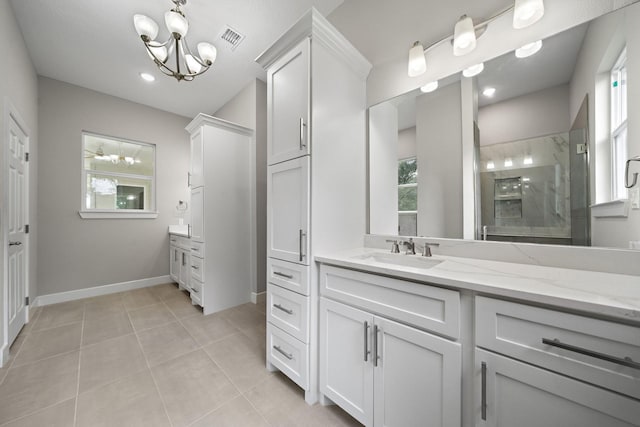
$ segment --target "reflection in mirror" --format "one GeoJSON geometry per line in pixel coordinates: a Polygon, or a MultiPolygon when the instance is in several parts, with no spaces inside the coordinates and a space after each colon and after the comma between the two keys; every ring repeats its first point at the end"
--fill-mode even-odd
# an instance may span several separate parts
{"type": "Polygon", "coordinates": [[[509,53],[485,62],[485,71],[472,79],[457,74],[441,80],[438,89],[429,94],[416,90],[370,108],[369,121],[370,233],[456,238],[469,237],[537,243],[572,245],[591,245],[630,248],[640,239],[640,206],[633,202],[639,188],[624,189],[624,167],[627,159],[640,154],[640,85],[633,80],[640,72],[640,3],[636,3],[536,43],[528,52],[509,53]],[[402,161],[415,158],[417,166],[415,182],[404,182],[399,174],[402,161]],[[462,169],[463,157],[473,156],[474,173],[469,174],[462,169]],[[475,177],[465,193],[471,200],[463,199],[463,178],[466,174],[475,177]],[[409,210],[402,200],[410,191],[416,211],[409,210]],[[474,214],[463,217],[463,206],[474,214]],[[468,229],[467,217],[473,218],[474,222],[468,229]]]}

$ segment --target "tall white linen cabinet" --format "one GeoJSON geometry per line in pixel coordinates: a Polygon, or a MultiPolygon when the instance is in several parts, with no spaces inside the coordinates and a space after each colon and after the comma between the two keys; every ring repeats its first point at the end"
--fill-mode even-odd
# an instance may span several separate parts
{"type": "Polygon", "coordinates": [[[205,315],[248,302],[251,298],[252,283],[255,279],[255,180],[251,168],[251,158],[253,147],[253,130],[200,113],[185,129],[190,133],[191,161],[189,176],[189,184],[191,191],[191,222],[189,226],[191,275],[189,279],[189,289],[193,303],[202,306],[205,315]]]}
{"type": "Polygon", "coordinates": [[[318,314],[319,307],[318,284],[319,272],[313,256],[320,253],[362,246],[366,226],[366,79],[372,65],[316,10],[311,9],[256,60],[267,72],[268,155],[267,236],[267,367],[272,370],[278,369],[304,389],[306,401],[311,404],[318,400],[318,314]]]}

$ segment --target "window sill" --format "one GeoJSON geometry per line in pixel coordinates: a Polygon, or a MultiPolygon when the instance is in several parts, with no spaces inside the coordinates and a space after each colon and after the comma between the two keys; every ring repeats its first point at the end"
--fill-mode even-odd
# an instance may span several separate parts
{"type": "Polygon", "coordinates": [[[629,209],[630,204],[628,199],[622,199],[618,200],[591,205],[591,213],[593,217],[600,218],[624,218],[628,217],[629,209]]]}
{"type": "Polygon", "coordinates": [[[158,217],[158,212],[147,211],[139,212],[126,211],[124,212],[102,211],[78,211],[79,216],[83,219],[154,219],[158,217]]]}

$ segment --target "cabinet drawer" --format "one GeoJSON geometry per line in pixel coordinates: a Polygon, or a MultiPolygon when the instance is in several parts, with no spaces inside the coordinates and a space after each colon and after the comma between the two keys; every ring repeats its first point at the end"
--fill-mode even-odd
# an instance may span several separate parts
{"type": "Polygon", "coordinates": [[[204,260],[195,256],[191,256],[190,261],[191,277],[196,280],[201,282],[205,282],[204,269],[204,260]]]}
{"type": "Polygon", "coordinates": [[[290,334],[301,341],[308,343],[309,331],[308,324],[309,298],[288,290],[269,283],[267,289],[267,319],[276,326],[290,334]]]}
{"type": "Polygon", "coordinates": [[[640,328],[577,315],[484,297],[476,297],[476,339],[477,345],[545,368],[572,377],[640,399],[640,328]],[[624,366],[630,362],[637,367],[624,366]]]}
{"type": "Polygon", "coordinates": [[[297,264],[276,259],[268,258],[267,275],[267,279],[269,283],[272,283],[303,295],[309,295],[309,273],[310,267],[303,265],[297,264]]]}
{"type": "Polygon", "coordinates": [[[177,236],[173,235],[170,234],[170,245],[176,245],[178,238],[177,236]]]}
{"type": "Polygon", "coordinates": [[[306,390],[308,387],[308,355],[309,349],[307,344],[303,343],[270,323],[267,323],[267,350],[268,360],[302,388],[306,390]]]}
{"type": "Polygon", "coordinates": [[[182,249],[189,250],[190,248],[190,240],[188,237],[176,236],[175,237],[175,241],[173,244],[178,247],[182,249]]]}
{"type": "Polygon", "coordinates": [[[190,243],[190,247],[191,255],[194,256],[201,258],[205,258],[205,244],[202,242],[191,241],[190,243]]]}
{"type": "Polygon", "coordinates": [[[389,318],[455,339],[459,338],[460,297],[458,292],[426,285],[331,266],[322,264],[320,268],[320,291],[323,296],[329,297],[389,318]]]}
{"type": "Polygon", "coordinates": [[[190,294],[192,302],[198,305],[202,306],[203,302],[203,283],[193,279],[189,282],[190,288],[190,294]]]}

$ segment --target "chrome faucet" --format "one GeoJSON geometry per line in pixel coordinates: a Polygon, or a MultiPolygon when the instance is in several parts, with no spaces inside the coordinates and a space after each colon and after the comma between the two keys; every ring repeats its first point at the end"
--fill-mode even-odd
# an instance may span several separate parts
{"type": "Polygon", "coordinates": [[[398,241],[396,240],[386,240],[386,242],[391,243],[392,243],[391,252],[392,253],[400,253],[398,241]]]}
{"type": "Polygon", "coordinates": [[[440,245],[437,243],[429,243],[425,242],[423,246],[419,246],[419,248],[422,252],[421,256],[427,257],[431,257],[432,255],[431,247],[437,247],[440,245]]]}
{"type": "Polygon", "coordinates": [[[407,241],[403,241],[402,244],[406,247],[406,251],[405,254],[408,255],[414,255],[416,254],[415,249],[415,244],[412,238],[411,238],[407,241]]]}

